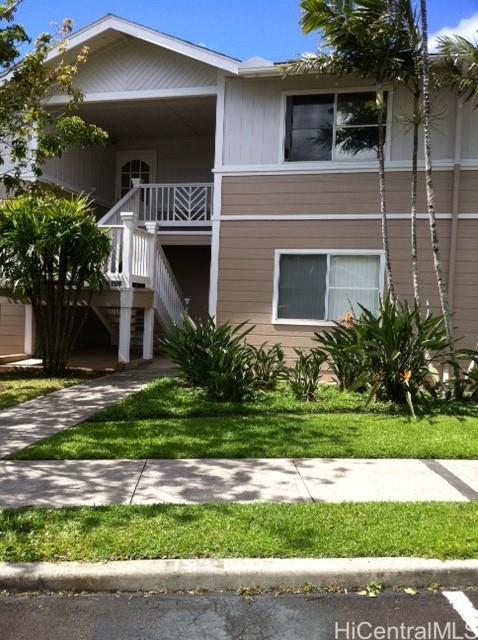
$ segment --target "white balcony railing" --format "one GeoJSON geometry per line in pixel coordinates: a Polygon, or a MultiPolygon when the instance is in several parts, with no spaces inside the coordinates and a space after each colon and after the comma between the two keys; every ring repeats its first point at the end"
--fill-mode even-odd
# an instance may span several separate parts
{"type": "Polygon", "coordinates": [[[213,194],[213,183],[192,183],[188,184],[145,184],[135,185],[100,221],[99,225],[121,225],[121,212],[135,213],[140,224],[147,222],[157,222],[162,226],[177,227],[210,226],[211,221],[213,194]]]}

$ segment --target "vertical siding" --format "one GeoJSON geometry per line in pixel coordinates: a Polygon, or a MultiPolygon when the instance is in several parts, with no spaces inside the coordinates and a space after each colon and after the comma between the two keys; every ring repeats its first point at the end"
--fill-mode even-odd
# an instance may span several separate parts
{"type": "MultiPolygon", "coordinates": [[[[282,161],[280,133],[283,127],[283,92],[291,90],[320,89],[328,89],[332,92],[338,88],[347,86],[344,81],[319,80],[312,77],[305,80],[291,77],[283,79],[255,79],[233,78],[227,79],[226,86],[224,141],[224,165],[254,165],[277,164],[282,161]]],[[[455,101],[449,92],[443,92],[435,97],[434,106],[433,154],[436,160],[452,160],[454,153],[455,101]]],[[[397,89],[393,91],[392,110],[392,125],[388,133],[391,146],[391,161],[409,161],[411,152],[411,131],[409,122],[410,118],[411,104],[409,93],[402,89],[397,89]]],[[[478,126],[478,114],[466,110],[466,118],[470,120],[469,126],[478,126]]],[[[348,79],[348,86],[363,86],[365,90],[374,90],[362,81],[348,79]]],[[[474,154],[474,158],[478,157],[477,148],[478,142],[466,142],[473,147],[466,152],[474,154]]],[[[421,147],[419,157],[423,156],[421,147]]]]}
{"type": "Polygon", "coordinates": [[[111,145],[90,147],[83,149],[79,147],[72,147],[60,158],[47,161],[43,169],[44,178],[66,187],[66,189],[85,193],[91,196],[102,204],[110,206],[114,203],[115,195],[115,151],[111,145]]]}
{"type": "Polygon", "coordinates": [[[21,304],[10,303],[4,299],[0,299],[0,355],[21,354],[24,352],[25,307],[21,304]]]}
{"type": "Polygon", "coordinates": [[[124,151],[129,149],[134,150],[155,150],[157,155],[157,171],[154,181],[163,183],[176,182],[212,182],[213,178],[211,173],[214,163],[214,138],[210,136],[175,138],[162,138],[121,142],[117,146],[118,150],[124,151]]]}

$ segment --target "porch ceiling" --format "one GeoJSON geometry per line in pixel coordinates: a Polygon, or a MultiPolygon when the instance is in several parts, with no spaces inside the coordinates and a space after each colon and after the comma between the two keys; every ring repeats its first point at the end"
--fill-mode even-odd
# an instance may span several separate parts
{"type": "Polygon", "coordinates": [[[79,109],[79,113],[86,121],[96,124],[109,132],[111,141],[143,139],[163,137],[169,138],[199,136],[214,136],[215,124],[215,96],[210,96],[192,98],[181,98],[139,101],[96,103],[82,104],[79,109]]]}

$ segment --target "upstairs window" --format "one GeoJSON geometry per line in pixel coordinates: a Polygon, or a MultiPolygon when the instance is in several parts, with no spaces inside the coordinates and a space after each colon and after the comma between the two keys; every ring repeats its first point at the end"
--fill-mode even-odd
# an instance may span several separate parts
{"type": "Polygon", "coordinates": [[[361,314],[359,304],[373,312],[377,312],[381,283],[381,257],[377,254],[339,254],[331,252],[281,250],[278,254],[275,277],[275,299],[274,322],[311,324],[327,321],[338,321],[347,313],[361,314]]]}
{"type": "MultiPolygon", "coordinates": [[[[377,158],[378,148],[378,133],[376,99],[376,92],[355,92],[351,93],[296,95],[287,96],[286,121],[285,159],[290,162],[301,161],[333,161],[372,160],[377,158]]],[[[384,124],[384,136],[387,128],[384,124]]],[[[386,122],[386,112],[383,120],[386,122]]],[[[387,97],[385,93],[385,105],[387,97]]]]}

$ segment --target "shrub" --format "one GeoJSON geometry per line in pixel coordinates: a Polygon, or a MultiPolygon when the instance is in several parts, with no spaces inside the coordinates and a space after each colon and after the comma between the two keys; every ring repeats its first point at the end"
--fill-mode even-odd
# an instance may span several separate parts
{"type": "Polygon", "coordinates": [[[325,353],[319,350],[312,350],[308,353],[295,349],[297,356],[294,366],[286,369],[286,377],[295,398],[300,401],[314,401],[317,399],[318,387],[322,373],[321,366],[325,361],[326,357],[325,353]]]}
{"type": "Polygon", "coordinates": [[[206,320],[195,323],[187,316],[181,325],[173,326],[160,342],[165,354],[172,362],[180,367],[182,377],[192,385],[203,388],[211,400],[237,402],[250,398],[258,388],[253,366],[254,352],[243,340],[253,328],[244,329],[245,323],[233,327],[228,324],[216,326],[213,319],[209,316],[206,320]]]}
{"type": "Polygon", "coordinates": [[[266,391],[275,389],[279,381],[284,375],[284,353],[280,345],[276,344],[268,349],[266,347],[266,343],[258,347],[251,347],[253,357],[252,368],[259,388],[266,391]]]}
{"type": "Polygon", "coordinates": [[[84,197],[61,198],[45,194],[40,196],[26,196],[4,202],[0,208],[0,278],[13,294],[31,304],[34,311],[44,372],[50,376],[62,375],[81,327],[82,322],[75,324],[78,309],[84,299],[89,300],[94,292],[100,290],[106,283],[103,272],[105,262],[110,252],[110,240],[97,225],[93,212],[92,204],[84,197]]]}
{"type": "Polygon", "coordinates": [[[422,317],[420,309],[416,304],[412,307],[406,302],[393,301],[389,295],[385,300],[380,302],[379,311],[377,315],[362,307],[362,313],[355,323],[359,351],[364,354],[366,370],[371,374],[372,394],[379,398],[402,404],[407,403],[416,398],[429,375],[432,361],[445,355],[448,345],[444,320],[442,316],[427,315],[422,317]]]}
{"type": "Polygon", "coordinates": [[[333,328],[322,333],[316,333],[314,339],[320,346],[320,350],[324,352],[330,368],[341,391],[364,391],[368,377],[364,350],[360,348],[354,316],[347,315],[340,323],[336,323],[333,328]]]}
{"type": "MultiPolygon", "coordinates": [[[[461,360],[468,361],[469,365],[466,370],[462,370],[461,382],[463,386],[464,396],[465,394],[467,400],[478,401],[478,351],[474,349],[464,349],[459,352],[458,356],[461,360]]],[[[453,379],[450,384],[456,384],[453,379]]]]}

